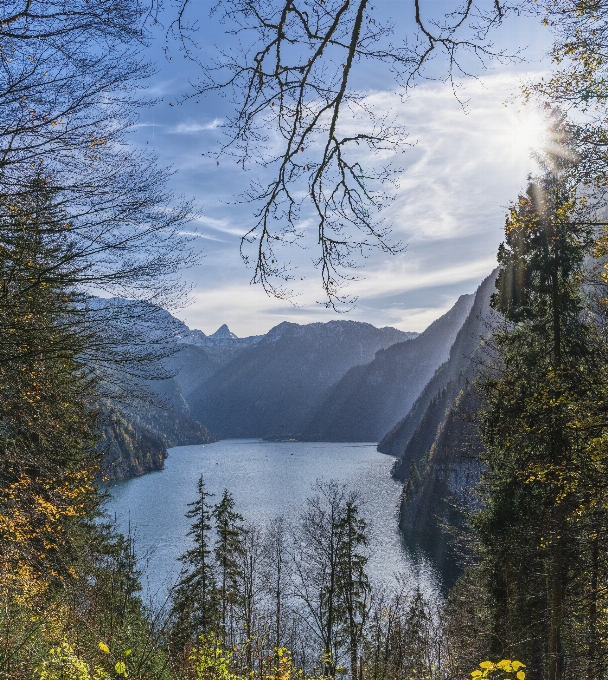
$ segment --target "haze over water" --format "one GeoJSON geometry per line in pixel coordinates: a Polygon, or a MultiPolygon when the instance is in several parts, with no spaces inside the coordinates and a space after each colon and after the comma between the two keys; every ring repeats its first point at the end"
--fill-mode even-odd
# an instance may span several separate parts
{"type": "Polygon", "coordinates": [[[376,444],[364,443],[268,442],[257,440],[226,440],[212,444],[171,448],[163,471],[150,473],[135,479],[113,483],[108,488],[111,495],[107,508],[110,517],[116,520],[118,530],[135,535],[135,548],[143,573],[144,597],[162,603],[170,586],[177,579],[181,565],[177,559],[190,545],[186,536],[191,520],[186,519],[187,504],[195,499],[197,479],[203,473],[208,490],[217,496],[211,502],[217,502],[226,487],[235,499],[236,509],[246,520],[263,528],[269,520],[283,514],[291,522],[296,521],[317,480],[335,480],[361,492],[363,513],[370,526],[370,558],[368,571],[373,581],[391,582],[398,573],[404,574],[413,585],[419,583],[426,592],[436,589],[436,577],[424,561],[412,559],[404,549],[398,529],[398,513],[401,485],[389,476],[394,458],[376,452],[376,444]]]}

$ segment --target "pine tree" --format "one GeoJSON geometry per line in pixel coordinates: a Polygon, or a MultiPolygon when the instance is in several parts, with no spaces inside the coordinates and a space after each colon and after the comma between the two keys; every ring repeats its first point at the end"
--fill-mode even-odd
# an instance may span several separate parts
{"type": "Polygon", "coordinates": [[[485,448],[487,507],[474,520],[481,542],[483,559],[481,570],[495,604],[493,636],[496,654],[524,660],[533,676],[556,680],[584,667],[580,630],[596,629],[584,582],[588,580],[589,515],[582,521],[592,496],[605,498],[605,478],[596,475],[606,455],[597,453],[596,441],[606,435],[600,414],[606,395],[606,348],[582,287],[585,263],[594,245],[593,220],[585,213],[585,202],[568,176],[573,157],[565,142],[567,127],[559,119],[552,130],[557,151],[544,156],[544,174],[534,179],[507,216],[505,243],[499,249],[500,272],[492,306],[505,317],[506,327],[492,337],[501,361],[494,372],[487,371],[481,385],[487,406],[481,416],[481,432],[485,448]]]}
{"type": "Polygon", "coordinates": [[[180,579],[173,592],[171,612],[172,628],[172,645],[176,651],[182,650],[188,641],[193,642],[202,634],[206,634],[213,630],[218,621],[218,607],[215,568],[211,547],[212,537],[212,506],[207,502],[213,495],[206,490],[202,474],[197,482],[197,499],[188,505],[187,518],[194,520],[187,534],[193,541],[193,547],[184,553],[179,559],[185,566],[180,579]]]}

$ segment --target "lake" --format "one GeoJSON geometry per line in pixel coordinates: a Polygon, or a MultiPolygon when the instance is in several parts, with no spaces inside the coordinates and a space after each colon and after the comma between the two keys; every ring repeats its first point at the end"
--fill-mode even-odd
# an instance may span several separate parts
{"type": "Polygon", "coordinates": [[[432,569],[423,559],[410,556],[404,547],[398,528],[398,513],[401,485],[390,477],[393,458],[377,452],[375,443],[355,443],[268,442],[259,440],[225,440],[211,444],[170,448],[164,470],[108,485],[110,497],[106,507],[111,519],[115,519],[118,530],[134,536],[136,554],[143,573],[144,597],[158,603],[163,601],[170,586],[177,578],[180,566],[177,559],[190,545],[186,536],[191,520],[186,519],[187,504],[195,499],[197,479],[203,473],[207,489],[217,496],[211,502],[217,502],[225,487],[233,494],[237,511],[247,520],[263,528],[268,521],[280,515],[296,521],[317,480],[336,480],[361,493],[362,511],[370,527],[370,551],[369,572],[371,580],[389,582],[399,573],[428,592],[436,590],[437,579],[432,569]]]}

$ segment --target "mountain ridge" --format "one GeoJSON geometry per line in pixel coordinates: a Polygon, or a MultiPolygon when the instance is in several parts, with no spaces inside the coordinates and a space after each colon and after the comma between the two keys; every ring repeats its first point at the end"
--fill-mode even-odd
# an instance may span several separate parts
{"type": "Polygon", "coordinates": [[[317,410],[303,432],[301,438],[310,441],[377,441],[407,413],[418,395],[440,365],[448,358],[450,348],[474,301],[474,294],[461,296],[450,310],[432,323],[423,333],[407,341],[394,344],[387,348],[378,350],[370,363],[351,368],[334,386],[326,399],[317,410]]]}
{"type": "Polygon", "coordinates": [[[193,415],[221,437],[258,437],[296,435],[302,431],[312,411],[331,386],[353,366],[370,362],[377,351],[400,341],[409,340],[418,335],[387,327],[379,329],[367,323],[348,320],[335,320],[330,322],[301,325],[285,321],[274,327],[255,344],[247,348],[219,370],[202,385],[196,394],[190,393],[189,403],[193,415]]]}

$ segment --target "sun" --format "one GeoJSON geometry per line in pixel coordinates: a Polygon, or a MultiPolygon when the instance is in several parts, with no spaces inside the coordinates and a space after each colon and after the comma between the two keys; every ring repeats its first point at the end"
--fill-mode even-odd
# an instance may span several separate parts
{"type": "Polygon", "coordinates": [[[513,106],[509,116],[509,129],[511,153],[514,161],[526,162],[526,160],[533,158],[534,154],[542,151],[548,141],[547,128],[547,119],[538,108],[531,106],[521,106],[517,108],[513,106]]]}

